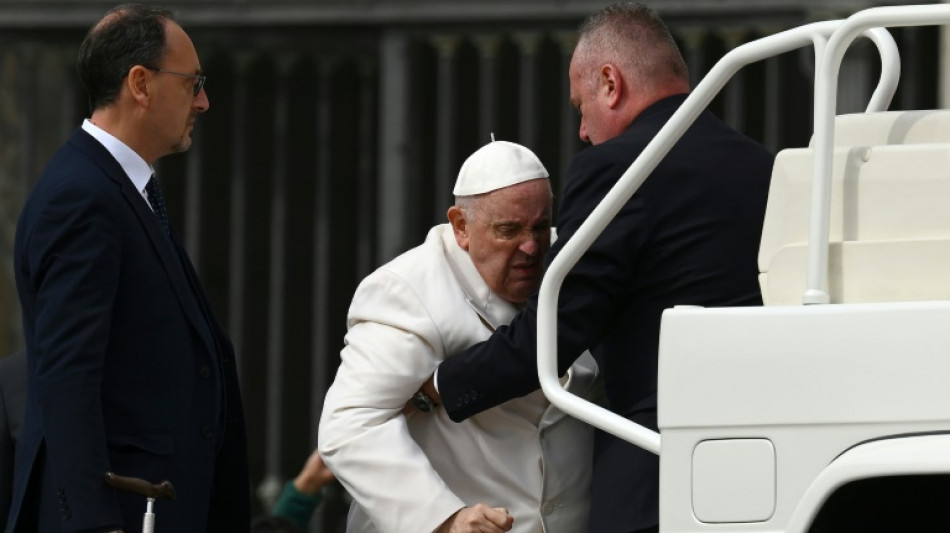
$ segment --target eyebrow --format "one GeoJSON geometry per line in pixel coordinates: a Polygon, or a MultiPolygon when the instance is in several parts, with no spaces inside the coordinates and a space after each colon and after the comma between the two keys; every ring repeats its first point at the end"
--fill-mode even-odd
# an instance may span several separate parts
{"type": "Polygon", "coordinates": [[[535,224],[522,223],[518,221],[512,220],[504,220],[495,222],[490,225],[495,228],[512,227],[529,227],[533,229],[539,227],[550,226],[550,219],[545,219],[547,220],[542,220],[535,224]]]}

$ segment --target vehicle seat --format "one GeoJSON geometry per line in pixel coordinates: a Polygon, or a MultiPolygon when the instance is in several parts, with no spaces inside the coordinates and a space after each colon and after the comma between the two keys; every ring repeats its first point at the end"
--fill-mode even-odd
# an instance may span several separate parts
{"type": "MultiPolygon", "coordinates": [[[[832,303],[909,301],[950,299],[950,110],[933,110],[843,115],[836,118],[830,234],[828,289],[832,303]]],[[[800,305],[807,278],[807,244],[810,221],[813,148],[787,149],[778,154],[773,171],[758,260],[760,285],[765,305],[800,305]]]]}

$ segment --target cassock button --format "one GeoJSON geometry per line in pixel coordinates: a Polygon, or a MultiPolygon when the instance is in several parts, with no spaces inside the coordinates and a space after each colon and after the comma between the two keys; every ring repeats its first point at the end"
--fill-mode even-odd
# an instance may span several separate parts
{"type": "Polygon", "coordinates": [[[206,379],[210,378],[211,374],[211,370],[209,365],[202,365],[199,370],[199,373],[200,377],[206,379]]]}
{"type": "Polygon", "coordinates": [[[202,435],[207,438],[209,438],[213,436],[213,430],[211,425],[205,425],[202,430],[202,435]]]}

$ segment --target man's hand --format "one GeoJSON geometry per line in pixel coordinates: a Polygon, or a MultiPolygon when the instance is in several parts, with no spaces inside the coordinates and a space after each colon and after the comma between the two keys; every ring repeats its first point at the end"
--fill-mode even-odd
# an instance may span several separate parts
{"type": "Polygon", "coordinates": [[[498,533],[511,530],[514,519],[505,508],[491,508],[484,504],[478,504],[472,507],[465,507],[454,514],[437,529],[435,533],[498,533]]]}

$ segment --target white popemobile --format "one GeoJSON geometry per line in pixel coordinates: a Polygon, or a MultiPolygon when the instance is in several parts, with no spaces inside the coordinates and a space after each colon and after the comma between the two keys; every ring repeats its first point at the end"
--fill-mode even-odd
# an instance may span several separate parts
{"type": "MultiPolygon", "coordinates": [[[[717,64],[550,265],[541,288],[538,341],[539,376],[545,393],[560,409],[661,456],[660,528],[663,533],[723,531],[762,532],[807,532],[834,493],[850,483],[876,479],[889,491],[888,480],[933,480],[950,470],[950,110],[886,112],[900,73],[896,46],[885,27],[950,24],[950,4],[870,8],[844,20],[814,23],[748,43],[730,52],[717,64]],[[556,378],[556,309],[558,291],[568,271],[698,114],[738,69],[753,62],[811,44],[816,48],[815,127],[811,147],[781,151],[775,162],[758,260],[764,308],[674,308],[664,312],[660,334],[658,402],[659,434],[565,392],[556,378]],[[873,39],[882,57],[882,78],[866,113],[834,117],[838,70],[846,48],[861,34],[873,39]]],[[[950,517],[945,501],[938,510],[950,517]]]]}

